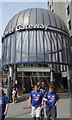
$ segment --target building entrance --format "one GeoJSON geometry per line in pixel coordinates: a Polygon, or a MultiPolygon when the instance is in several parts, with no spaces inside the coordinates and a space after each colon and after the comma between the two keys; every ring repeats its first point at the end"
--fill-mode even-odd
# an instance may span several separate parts
{"type": "Polygon", "coordinates": [[[48,86],[50,79],[50,73],[44,72],[41,73],[37,72],[21,72],[23,73],[19,72],[21,73],[16,73],[18,74],[17,78],[18,82],[18,88],[23,90],[24,88],[25,90],[25,92],[30,92],[32,87],[36,84],[37,84],[38,81],[42,82],[43,80],[47,86],[48,86]]]}
{"type": "MultiPolygon", "coordinates": [[[[16,73],[19,75],[17,75],[18,85],[19,90],[23,92],[30,92],[32,88],[35,84],[37,84],[38,81],[42,82],[43,80],[45,83],[47,88],[49,86],[50,82],[50,72],[37,72],[33,71],[35,72],[20,72],[16,73]]],[[[60,74],[58,73],[59,74],[55,73],[57,74],[54,73],[53,79],[54,79],[55,90],[59,92],[65,92],[65,91],[67,88],[68,87],[64,85],[64,80],[60,74]]]]}

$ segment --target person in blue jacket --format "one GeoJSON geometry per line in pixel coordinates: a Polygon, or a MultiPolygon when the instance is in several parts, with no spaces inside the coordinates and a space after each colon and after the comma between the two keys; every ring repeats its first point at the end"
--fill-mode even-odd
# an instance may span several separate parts
{"type": "MultiPolygon", "coordinates": [[[[40,86],[40,91],[43,95],[43,97],[46,91],[46,86],[44,81],[43,80],[40,86]]],[[[42,105],[41,114],[41,120],[45,119],[44,118],[44,107],[42,105]]]]}
{"type": "MultiPolygon", "coordinates": [[[[42,104],[40,116],[40,120],[44,120],[44,105],[42,101],[42,104]]],[[[40,89],[40,93],[41,92],[43,97],[44,97],[44,93],[42,89],[40,89]]],[[[43,99],[42,98],[42,100],[43,100],[43,99]]]]}
{"type": "Polygon", "coordinates": [[[4,92],[4,91],[1,87],[0,89],[0,120],[4,120],[6,115],[7,115],[8,109],[8,98],[4,92]]]}
{"type": "Polygon", "coordinates": [[[29,97],[28,103],[28,107],[31,107],[32,108],[32,112],[31,113],[33,119],[34,117],[34,120],[40,120],[40,118],[41,108],[43,95],[42,94],[38,89],[38,86],[36,84],[34,87],[34,91],[31,91],[29,97]]]}
{"type": "Polygon", "coordinates": [[[41,88],[43,93],[44,91],[44,94],[46,90],[46,86],[43,80],[40,86],[40,90],[41,88]]]}
{"type": "Polygon", "coordinates": [[[49,91],[45,93],[44,98],[43,96],[43,101],[46,102],[46,113],[48,120],[51,118],[54,119],[56,118],[56,113],[57,115],[56,111],[56,107],[58,103],[59,97],[59,96],[54,90],[54,86],[52,85],[49,86],[49,91]]]}

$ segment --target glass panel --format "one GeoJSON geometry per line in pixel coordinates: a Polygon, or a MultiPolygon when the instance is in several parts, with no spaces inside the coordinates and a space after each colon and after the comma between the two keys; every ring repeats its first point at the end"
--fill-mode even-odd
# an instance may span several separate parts
{"type": "Polygon", "coordinates": [[[52,54],[53,50],[52,52],[52,32],[50,30],[50,39],[49,37],[50,41],[50,61],[52,62],[53,61],[52,54]]]}
{"type": "Polygon", "coordinates": [[[25,12],[26,11],[22,11],[19,16],[18,21],[17,25],[18,24],[19,25],[23,25],[23,23],[24,17],[23,19],[25,12]]]}
{"type": "Polygon", "coordinates": [[[56,34],[52,33],[51,32],[52,36],[52,51],[53,53],[56,49],[55,43],[56,39],[55,35],[56,37],[56,34]]]}
{"type": "Polygon", "coordinates": [[[31,31],[30,34],[30,52],[29,50],[30,56],[30,61],[36,61],[36,54],[37,50],[36,45],[37,44],[36,37],[36,31],[31,31]]]}
{"type": "Polygon", "coordinates": [[[47,32],[46,31],[44,35],[44,39],[45,51],[45,61],[49,61],[49,54],[50,46],[49,37],[49,33],[47,32]]]}
{"type": "Polygon", "coordinates": [[[23,32],[22,43],[22,61],[28,61],[28,31],[24,31],[26,32],[23,32]]]}
{"type": "Polygon", "coordinates": [[[10,37],[9,35],[7,42],[7,62],[5,63],[9,63],[9,56],[10,50],[9,52],[10,48],[10,37]]]}
{"type": "Polygon", "coordinates": [[[49,23],[48,25],[49,21],[48,11],[42,10],[44,18],[44,22],[46,26],[47,25],[48,27],[49,23]]]}
{"type": "Polygon", "coordinates": [[[56,62],[55,56],[55,52],[53,55],[52,53],[53,58],[53,62],[56,62]]]}
{"type": "Polygon", "coordinates": [[[32,9],[34,10],[31,10],[30,19],[30,24],[32,25],[36,25],[36,9],[32,9]]]}
{"type": "Polygon", "coordinates": [[[43,39],[43,32],[41,31],[38,32],[37,41],[37,48],[38,54],[37,52],[38,61],[44,61],[44,52],[43,39]]]}
{"type": "MultiPolygon", "coordinates": [[[[49,14],[50,16],[51,26],[56,26],[55,23],[55,21],[53,13],[50,12],[49,14]]],[[[49,11],[48,10],[48,12],[49,12],[49,11]]]]}
{"type": "Polygon", "coordinates": [[[62,43],[61,36],[62,35],[58,34],[58,49],[61,50],[62,48],[62,43]]]}
{"type": "Polygon", "coordinates": [[[6,50],[5,46],[6,47],[5,45],[6,41],[5,43],[6,39],[4,39],[4,63],[6,63],[5,59],[6,57],[5,48],[6,50]]]}
{"type": "Polygon", "coordinates": [[[7,55],[7,37],[4,41],[4,63],[6,63],[7,55]]]}
{"type": "Polygon", "coordinates": [[[21,58],[21,33],[19,32],[18,34],[17,32],[16,41],[17,39],[16,44],[16,62],[20,62],[21,58]]]}
{"type": "Polygon", "coordinates": [[[11,19],[13,19],[12,26],[12,28],[15,28],[17,26],[17,22],[19,14],[17,14],[11,19]]]}
{"type": "Polygon", "coordinates": [[[4,65],[4,40],[2,43],[2,62],[4,65]]]}
{"type": "Polygon", "coordinates": [[[63,70],[63,66],[61,64],[60,69],[62,72],[63,70]]]}
{"type": "Polygon", "coordinates": [[[39,25],[43,24],[42,13],[41,9],[37,9],[37,24],[39,24],[39,25]]]}
{"type": "Polygon", "coordinates": [[[15,48],[15,34],[12,34],[11,41],[11,62],[14,62],[15,48]]]}
{"type": "Polygon", "coordinates": [[[56,22],[57,26],[57,27],[61,29],[60,19],[59,19],[57,15],[54,15],[55,17],[56,22]]]}
{"type": "Polygon", "coordinates": [[[54,52],[55,51],[57,50],[57,44],[56,37],[56,33],[53,32],[52,36],[53,42],[53,48],[52,46],[54,52]]]}
{"type": "Polygon", "coordinates": [[[30,24],[29,23],[29,18],[30,10],[29,9],[25,12],[23,24],[26,25],[30,24]]]}
{"type": "Polygon", "coordinates": [[[59,59],[61,63],[63,62],[62,59],[62,54],[63,53],[59,52],[59,59]]]}

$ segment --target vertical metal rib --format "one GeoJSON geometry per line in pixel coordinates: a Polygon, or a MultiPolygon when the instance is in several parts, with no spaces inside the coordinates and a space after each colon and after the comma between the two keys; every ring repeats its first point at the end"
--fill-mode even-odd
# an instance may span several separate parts
{"type": "MultiPolygon", "coordinates": [[[[30,30],[28,30],[28,63],[30,60],[30,30]]],[[[32,8],[31,10],[30,8],[29,19],[28,26],[30,23],[30,16],[32,8]]]]}
{"type": "MultiPolygon", "coordinates": [[[[20,60],[22,63],[22,55],[23,43],[23,30],[21,33],[21,60],[20,60]]],[[[25,10],[23,16],[23,20],[24,22],[24,17],[27,10],[25,10]]]]}
{"type": "MultiPolygon", "coordinates": [[[[38,60],[37,53],[38,55],[37,50],[37,29],[36,31],[36,61],[38,61],[38,60]]],[[[37,23],[37,7],[36,9],[36,25],[37,23]]]]}
{"type": "MultiPolygon", "coordinates": [[[[45,34],[43,29],[43,50],[44,54],[43,52],[44,56],[44,62],[45,60],[45,47],[44,36],[45,34]]],[[[43,26],[44,24],[44,20],[43,9],[41,9],[42,14],[43,26]]]]}
{"type": "MultiPolygon", "coordinates": [[[[17,32],[15,32],[15,44],[14,55],[14,64],[16,61],[16,48],[17,36],[17,32]]],[[[18,15],[16,23],[16,27],[17,26],[19,17],[22,11],[18,14],[18,15]]]]}

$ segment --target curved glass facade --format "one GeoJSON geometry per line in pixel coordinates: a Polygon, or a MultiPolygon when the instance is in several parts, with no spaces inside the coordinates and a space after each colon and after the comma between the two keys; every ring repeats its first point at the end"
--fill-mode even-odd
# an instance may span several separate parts
{"type": "Polygon", "coordinates": [[[67,28],[63,21],[59,17],[47,10],[43,9],[28,9],[23,11],[22,11],[13,17],[10,21],[6,27],[4,32],[5,36],[3,39],[2,44],[2,59],[3,65],[20,64],[35,64],[33,63],[40,64],[53,64],[54,69],[55,68],[57,63],[59,68],[62,71],[66,70],[64,65],[70,64],[70,47],[69,36],[67,28]],[[31,28],[27,29],[26,28],[18,30],[16,30],[16,26],[19,25],[24,25],[27,27],[28,25],[32,25],[31,28]],[[14,29],[13,33],[7,34],[5,33],[11,30],[14,29]],[[49,27],[46,29],[47,25],[49,27]],[[36,27],[39,26],[38,28],[36,27]],[[37,28],[34,28],[35,27],[37,28]]]}

